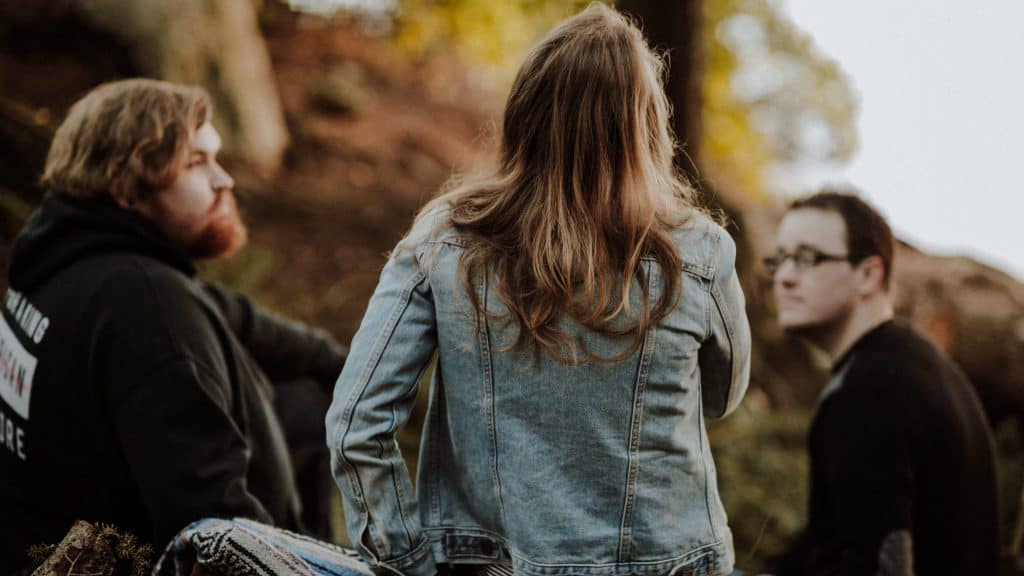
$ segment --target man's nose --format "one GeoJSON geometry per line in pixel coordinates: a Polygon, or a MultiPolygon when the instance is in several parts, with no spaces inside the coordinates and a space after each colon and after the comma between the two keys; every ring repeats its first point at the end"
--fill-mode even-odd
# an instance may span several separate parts
{"type": "Polygon", "coordinates": [[[219,190],[222,189],[228,189],[230,190],[234,188],[234,180],[226,170],[218,164],[216,163],[214,173],[214,188],[219,190]]]}
{"type": "Polygon", "coordinates": [[[775,272],[773,279],[773,283],[776,288],[782,286],[787,287],[791,287],[795,285],[798,279],[798,275],[795,263],[790,259],[786,258],[780,265],[775,272]]]}

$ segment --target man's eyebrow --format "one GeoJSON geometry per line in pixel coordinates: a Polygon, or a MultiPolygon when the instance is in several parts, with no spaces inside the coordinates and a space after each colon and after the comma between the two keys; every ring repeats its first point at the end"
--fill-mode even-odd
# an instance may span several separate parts
{"type": "Polygon", "coordinates": [[[191,150],[189,155],[190,159],[193,158],[198,157],[202,159],[211,158],[215,158],[219,152],[219,148],[213,149],[204,149],[200,148],[191,150]]]}

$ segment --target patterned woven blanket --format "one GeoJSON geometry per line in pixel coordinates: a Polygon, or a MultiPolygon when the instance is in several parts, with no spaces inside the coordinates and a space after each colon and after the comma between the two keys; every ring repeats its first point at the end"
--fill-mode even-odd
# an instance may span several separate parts
{"type": "Polygon", "coordinates": [[[190,576],[194,574],[229,576],[267,576],[290,575],[317,576],[372,576],[370,569],[358,556],[355,551],[246,519],[237,518],[232,520],[210,518],[194,522],[181,531],[164,551],[152,572],[153,576],[190,576]]]}

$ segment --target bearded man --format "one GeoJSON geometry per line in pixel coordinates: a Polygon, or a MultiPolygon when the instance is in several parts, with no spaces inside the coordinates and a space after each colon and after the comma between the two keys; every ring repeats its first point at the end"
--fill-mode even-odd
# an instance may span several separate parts
{"type": "MultiPolygon", "coordinates": [[[[327,334],[264,312],[239,294],[198,280],[195,260],[230,256],[246,243],[246,230],[236,208],[232,179],[217,161],[222,139],[210,122],[209,96],[200,89],[150,80],[127,80],[101,85],[74,104],[51,144],[42,181],[49,191],[14,243],[0,327],[0,575],[20,568],[28,545],[58,541],[75,519],[111,523],[159,547],[190,522],[203,517],[246,517],[301,532],[304,528],[295,470],[302,451],[274,408],[283,391],[269,382],[302,379],[332,384],[345,360],[341,348],[327,334]]],[[[299,410],[294,421],[310,423],[305,436],[322,446],[326,396],[319,414],[299,410]]],[[[330,475],[324,447],[318,473],[330,493],[330,475]]],[[[327,514],[323,501],[313,505],[327,514]]]]}

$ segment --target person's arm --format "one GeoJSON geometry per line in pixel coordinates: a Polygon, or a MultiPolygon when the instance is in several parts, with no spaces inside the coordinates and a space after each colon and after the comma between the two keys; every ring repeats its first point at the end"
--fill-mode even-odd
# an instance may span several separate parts
{"type": "Polygon", "coordinates": [[[103,305],[95,329],[95,351],[88,367],[109,411],[111,427],[118,440],[123,457],[151,520],[155,545],[163,545],[191,521],[206,517],[246,517],[269,523],[273,521],[261,502],[249,491],[246,483],[251,450],[244,431],[244,424],[233,414],[240,401],[231,384],[222,339],[184,281],[165,270],[150,270],[121,276],[108,283],[104,293],[111,296],[103,305]]]}
{"type": "Polygon", "coordinates": [[[333,473],[342,495],[349,533],[353,544],[377,572],[426,576],[434,574],[436,569],[431,551],[423,534],[412,484],[395,436],[396,431],[407,422],[415,400],[420,379],[437,345],[435,311],[429,282],[421,266],[417,246],[407,239],[397,247],[384,268],[359,329],[352,342],[350,358],[339,377],[326,421],[333,473]]]}
{"type": "Polygon", "coordinates": [[[277,382],[304,379],[313,379],[328,389],[332,386],[340,373],[347,355],[346,349],[324,330],[313,328],[300,322],[282,318],[255,304],[247,297],[226,287],[207,282],[204,286],[207,293],[216,302],[229,326],[271,381],[277,382]]]}
{"type": "Polygon", "coordinates": [[[710,287],[710,331],[707,339],[702,343],[699,354],[699,363],[701,374],[701,388],[703,407],[708,417],[717,418],[723,417],[736,408],[742,399],[748,386],[750,371],[751,334],[745,308],[745,301],[735,269],[736,246],[733,240],[723,229],[717,229],[718,236],[716,244],[715,271],[710,287]]]}
{"type": "Polygon", "coordinates": [[[232,400],[220,375],[186,358],[171,358],[153,369],[141,386],[119,386],[121,396],[112,413],[113,423],[126,461],[151,518],[154,540],[157,545],[165,543],[190,522],[206,517],[246,517],[273,525],[273,520],[260,501],[248,491],[246,479],[249,467],[250,449],[243,433],[229,411],[232,400]]]}

